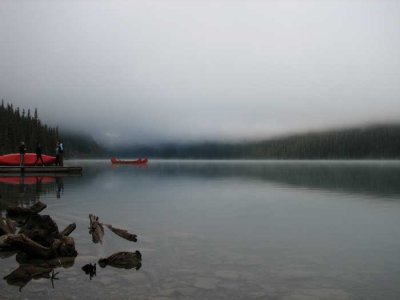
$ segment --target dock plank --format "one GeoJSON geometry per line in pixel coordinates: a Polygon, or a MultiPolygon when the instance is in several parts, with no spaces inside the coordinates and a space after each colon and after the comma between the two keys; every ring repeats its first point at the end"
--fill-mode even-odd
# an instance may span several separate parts
{"type": "Polygon", "coordinates": [[[25,174],[30,173],[28,174],[35,173],[82,173],[82,167],[76,166],[78,167],[74,167],[48,166],[28,166],[24,167],[16,166],[0,166],[0,173],[4,174],[11,173],[21,173],[25,174]]]}

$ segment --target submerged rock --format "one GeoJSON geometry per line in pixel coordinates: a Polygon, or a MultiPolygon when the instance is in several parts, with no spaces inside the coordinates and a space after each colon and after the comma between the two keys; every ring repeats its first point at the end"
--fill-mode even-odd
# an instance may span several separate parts
{"type": "Polygon", "coordinates": [[[139,270],[141,266],[142,254],[138,251],[134,251],[136,252],[117,252],[106,258],[103,258],[98,261],[98,264],[103,268],[104,268],[108,265],[116,268],[120,268],[129,269],[134,268],[137,270],[139,270]]]}
{"type": "Polygon", "coordinates": [[[91,280],[93,276],[96,276],[96,263],[93,264],[89,263],[91,264],[87,264],[82,267],[82,269],[85,273],[85,274],[89,275],[90,279],[91,280]]]}

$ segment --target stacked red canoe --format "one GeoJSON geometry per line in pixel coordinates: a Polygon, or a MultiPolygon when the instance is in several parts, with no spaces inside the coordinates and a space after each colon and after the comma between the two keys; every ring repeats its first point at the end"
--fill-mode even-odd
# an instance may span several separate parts
{"type": "MultiPolygon", "coordinates": [[[[9,154],[0,156],[0,166],[19,166],[20,164],[20,155],[19,153],[15,153],[13,154],[9,154]]],[[[26,153],[24,157],[24,166],[35,166],[36,158],[36,154],[34,153],[26,153]]],[[[56,160],[56,158],[52,156],[44,155],[42,155],[42,160],[43,158],[44,165],[50,165],[55,164],[56,160]]],[[[41,161],[40,160],[37,164],[37,165],[41,165],[41,161]]]]}

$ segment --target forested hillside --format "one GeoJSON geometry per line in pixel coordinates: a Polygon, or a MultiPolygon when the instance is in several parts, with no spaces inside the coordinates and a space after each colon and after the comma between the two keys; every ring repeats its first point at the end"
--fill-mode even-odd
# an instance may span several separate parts
{"type": "MultiPolygon", "coordinates": [[[[386,124],[373,126],[324,131],[280,137],[256,142],[230,143],[209,142],[184,144],[172,143],[167,145],[145,146],[133,146],[117,147],[109,151],[114,155],[129,157],[187,158],[225,159],[400,159],[400,124],[386,124]]],[[[12,104],[6,104],[2,101],[0,108],[0,154],[13,153],[17,152],[20,142],[24,140],[29,152],[34,152],[37,142],[41,143],[45,154],[55,155],[56,140],[63,140],[65,147],[65,156],[70,158],[75,157],[102,157],[107,156],[108,151],[98,145],[89,135],[79,134],[72,132],[59,131],[57,127],[50,127],[40,121],[37,110],[33,112],[14,108],[12,104]]]]}
{"type": "Polygon", "coordinates": [[[29,152],[35,152],[37,142],[41,143],[44,153],[49,154],[53,154],[58,138],[58,129],[56,128],[49,127],[41,122],[38,117],[38,114],[36,108],[32,116],[30,109],[26,111],[23,108],[22,112],[18,107],[14,108],[12,104],[5,104],[3,100],[2,100],[0,108],[0,152],[1,154],[18,152],[18,147],[22,141],[24,141],[29,152]]]}
{"type": "Polygon", "coordinates": [[[389,124],[385,125],[378,125],[366,127],[352,128],[287,136],[257,142],[227,143],[212,142],[192,144],[175,144],[152,146],[132,147],[119,152],[120,154],[128,156],[144,156],[166,158],[200,158],[221,159],[226,158],[231,159],[235,158],[258,159],[393,159],[400,158],[400,124],[389,124]]]}
{"type": "Polygon", "coordinates": [[[12,104],[5,104],[2,99],[0,110],[0,154],[14,153],[18,151],[18,147],[23,140],[29,152],[35,152],[37,142],[41,143],[44,154],[55,155],[56,144],[58,140],[63,140],[65,147],[65,157],[83,157],[104,155],[105,150],[98,145],[91,137],[80,134],[59,132],[58,127],[50,127],[40,121],[36,108],[32,114],[30,110],[25,111],[18,108],[14,108],[12,104]]]}
{"type": "Polygon", "coordinates": [[[245,150],[249,151],[251,156],[273,158],[275,157],[293,159],[297,158],[304,159],[336,159],[340,158],[347,159],[367,159],[372,158],[383,159],[400,158],[400,124],[389,124],[385,125],[378,125],[366,127],[353,128],[295,135],[287,137],[269,140],[251,145],[245,150]]]}

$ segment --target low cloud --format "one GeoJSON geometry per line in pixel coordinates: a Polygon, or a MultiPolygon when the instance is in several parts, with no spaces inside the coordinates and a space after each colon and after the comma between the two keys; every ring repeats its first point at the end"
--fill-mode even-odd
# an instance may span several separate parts
{"type": "Polygon", "coordinates": [[[262,138],[287,133],[378,122],[397,121],[400,116],[400,58],[400,9],[397,1],[160,1],[2,1],[0,13],[0,96],[16,105],[26,108],[38,107],[41,118],[52,125],[89,133],[102,142],[108,144],[134,142],[139,144],[169,141],[262,138]]]}

